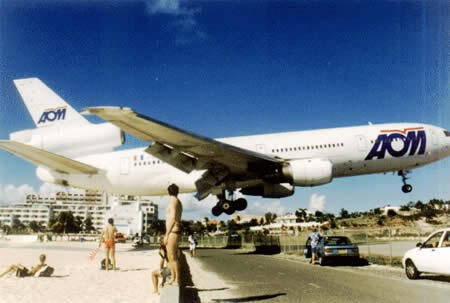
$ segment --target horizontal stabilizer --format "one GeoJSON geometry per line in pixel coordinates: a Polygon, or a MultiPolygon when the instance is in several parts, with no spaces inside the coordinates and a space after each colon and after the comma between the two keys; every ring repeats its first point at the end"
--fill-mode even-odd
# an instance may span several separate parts
{"type": "Polygon", "coordinates": [[[15,141],[5,140],[0,140],[0,148],[1,148],[21,158],[39,166],[44,166],[50,169],[61,173],[74,174],[90,174],[88,175],[96,174],[100,172],[98,168],[52,153],[21,143],[15,141]]]}

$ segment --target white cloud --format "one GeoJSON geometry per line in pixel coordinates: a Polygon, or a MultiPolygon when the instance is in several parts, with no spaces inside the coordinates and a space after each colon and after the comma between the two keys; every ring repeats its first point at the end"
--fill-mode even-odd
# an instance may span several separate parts
{"type": "Polygon", "coordinates": [[[163,14],[174,16],[176,19],[170,24],[176,32],[175,43],[178,45],[185,45],[195,41],[200,41],[206,39],[207,37],[206,33],[202,30],[200,25],[196,22],[195,16],[201,11],[199,7],[191,7],[193,6],[188,4],[193,1],[181,0],[145,0],[147,11],[150,15],[163,14]]]}
{"type": "Polygon", "coordinates": [[[35,192],[34,191],[34,190],[31,186],[27,184],[22,184],[24,185],[17,186],[10,184],[5,184],[7,185],[0,184],[0,204],[5,204],[3,205],[14,203],[20,203],[24,202],[26,194],[35,192]]]}
{"type": "Polygon", "coordinates": [[[310,198],[308,210],[312,212],[319,211],[323,212],[325,210],[326,202],[326,196],[324,195],[319,195],[315,193],[313,194],[312,194],[310,198]]]}
{"type": "Polygon", "coordinates": [[[27,184],[23,184],[18,186],[11,184],[5,184],[7,185],[0,184],[0,205],[5,205],[19,203],[24,203],[27,194],[39,194],[45,196],[55,193],[59,191],[69,191],[73,193],[82,193],[85,191],[81,189],[76,189],[63,187],[55,184],[43,183],[37,192],[32,186],[27,184]]]}
{"type": "Polygon", "coordinates": [[[184,14],[188,11],[187,10],[181,6],[181,0],[144,0],[145,3],[149,12],[149,13],[153,14],[160,13],[176,15],[184,14]]]}

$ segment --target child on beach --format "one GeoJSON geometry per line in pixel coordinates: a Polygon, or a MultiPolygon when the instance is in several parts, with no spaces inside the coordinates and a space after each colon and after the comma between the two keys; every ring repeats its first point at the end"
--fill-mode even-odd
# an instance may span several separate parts
{"type": "Polygon", "coordinates": [[[160,268],[158,270],[154,270],[152,273],[152,279],[154,291],[152,292],[159,295],[158,283],[159,285],[159,278],[163,278],[162,279],[161,287],[164,287],[166,280],[171,277],[171,273],[169,269],[164,265],[167,265],[168,260],[167,257],[167,251],[165,245],[161,242],[159,250],[159,254],[161,258],[160,264],[160,268]]]}
{"type": "Polygon", "coordinates": [[[46,266],[45,262],[46,258],[46,254],[41,254],[39,258],[40,262],[41,263],[35,266],[30,270],[27,269],[27,268],[20,264],[15,265],[11,265],[6,271],[1,274],[0,275],[1,278],[7,274],[11,275],[15,272],[18,277],[22,277],[33,276],[43,267],[46,266]]]}

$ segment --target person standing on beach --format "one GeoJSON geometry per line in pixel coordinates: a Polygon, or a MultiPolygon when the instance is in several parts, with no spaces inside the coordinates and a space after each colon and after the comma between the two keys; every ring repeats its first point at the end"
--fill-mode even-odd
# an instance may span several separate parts
{"type": "Polygon", "coordinates": [[[105,265],[107,272],[109,269],[110,257],[110,255],[112,260],[113,270],[116,270],[115,244],[115,235],[117,231],[116,227],[114,226],[114,222],[113,218],[109,218],[108,223],[103,231],[101,235],[99,247],[103,241],[105,245],[106,259],[105,265]]]}
{"type": "Polygon", "coordinates": [[[196,255],[196,247],[197,243],[193,235],[194,234],[190,234],[188,238],[189,246],[191,257],[195,257],[196,255]]]}
{"type": "Polygon", "coordinates": [[[166,211],[166,231],[163,242],[166,247],[167,251],[168,262],[167,266],[171,273],[171,278],[166,284],[171,284],[175,283],[179,284],[179,262],[177,254],[178,248],[178,244],[181,234],[181,218],[183,209],[180,200],[177,198],[179,191],[178,185],[172,184],[168,187],[169,199],[169,204],[166,211]]]}

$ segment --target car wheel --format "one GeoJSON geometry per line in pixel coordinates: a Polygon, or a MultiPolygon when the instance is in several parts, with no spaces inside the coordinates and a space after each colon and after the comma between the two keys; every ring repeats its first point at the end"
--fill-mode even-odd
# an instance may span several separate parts
{"type": "Polygon", "coordinates": [[[322,266],[325,266],[327,264],[327,260],[324,256],[320,256],[319,260],[319,264],[322,266]]]}
{"type": "Polygon", "coordinates": [[[416,279],[419,277],[420,273],[417,269],[414,264],[411,260],[407,260],[405,266],[405,270],[406,276],[410,279],[416,279]]]}

